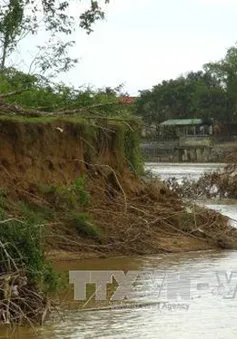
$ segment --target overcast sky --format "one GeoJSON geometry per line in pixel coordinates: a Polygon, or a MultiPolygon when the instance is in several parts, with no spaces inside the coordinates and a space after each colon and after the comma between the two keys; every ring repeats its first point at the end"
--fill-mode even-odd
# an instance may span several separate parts
{"type": "Polygon", "coordinates": [[[61,75],[60,79],[67,83],[77,86],[88,84],[98,87],[109,86],[114,87],[121,83],[125,84],[126,90],[132,95],[136,95],[139,90],[149,88],[165,79],[173,78],[188,71],[200,69],[204,63],[217,60],[224,56],[227,48],[235,44],[237,40],[237,0],[112,0],[108,8],[106,21],[97,23],[93,34],[89,36],[79,30],[75,36],[76,46],[73,51],[73,56],[79,57],[80,61],[76,68],[66,74],[61,75]]]}

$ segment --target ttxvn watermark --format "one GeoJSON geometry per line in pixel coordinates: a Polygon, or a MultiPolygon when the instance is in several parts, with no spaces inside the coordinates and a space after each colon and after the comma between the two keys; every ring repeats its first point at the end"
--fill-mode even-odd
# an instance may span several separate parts
{"type": "Polygon", "coordinates": [[[133,300],[139,295],[148,295],[152,296],[153,300],[162,301],[165,307],[169,307],[173,302],[188,302],[196,296],[200,297],[208,293],[212,295],[219,296],[225,299],[235,299],[237,292],[237,271],[228,272],[222,271],[208,272],[208,274],[194,274],[151,271],[123,271],[117,270],[95,271],[69,271],[69,282],[74,284],[74,299],[82,301],[87,299],[87,290],[88,284],[93,284],[95,290],[94,295],[96,300],[101,301],[109,300],[114,301],[133,300]],[[115,286],[113,292],[108,296],[109,286],[115,286]]]}

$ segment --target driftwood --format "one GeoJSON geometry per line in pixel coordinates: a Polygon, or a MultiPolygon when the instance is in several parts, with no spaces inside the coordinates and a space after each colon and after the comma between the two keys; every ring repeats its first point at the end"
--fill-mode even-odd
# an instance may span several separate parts
{"type": "Polygon", "coordinates": [[[14,245],[9,243],[5,244],[0,240],[1,261],[0,270],[0,324],[20,324],[18,325],[29,324],[32,328],[36,324],[43,323],[53,307],[51,305],[50,301],[37,293],[34,285],[28,281],[27,275],[28,273],[19,252],[19,258],[13,258],[10,254],[9,248],[14,245]]]}
{"type": "Polygon", "coordinates": [[[237,199],[237,165],[234,163],[227,165],[224,169],[219,171],[215,171],[211,173],[204,173],[197,181],[192,179],[183,178],[182,182],[178,182],[177,178],[171,178],[165,181],[165,182],[169,189],[178,194],[181,198],[196,199],[205,199],[220,198],[237,199]]]}

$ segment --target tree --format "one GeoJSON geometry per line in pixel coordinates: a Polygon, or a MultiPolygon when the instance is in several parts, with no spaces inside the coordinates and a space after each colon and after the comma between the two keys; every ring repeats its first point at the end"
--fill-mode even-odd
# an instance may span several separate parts
{"type": "Polygon", "coordinates": [[[165,119],[164,117],[162,120],[161,113],[161,109],[159,103],[159,98],[154,95],[153,90],[142,90],[144,91],[140,91],[140,96],[139,96],[137,101],[136,102],[136,114],[142,117],[146,124],[150,125],[153,123],[158,123],[165,119]]]}
{"type": "Polygon", "coordinates": [[[237,122],[237,44],[228,49],[224,58],[216,62],[212,62],[204,65],[202,70],[197,72],[191,72],[176,79],[165,81],[155,86],[150,90],[142,91],[139,99],[137,103],[137,114],[142,115],[146,121],[155,121],[159,122],[173,118],[201,118],[208,119],[212,118],[221,122],[237,122]]]}
{"type": "Polygon", "coordinates": [[[226,116],[226,120],[229,121],[237,120],[237,44],[227,50],[226,56],[218,62],[210,63],[204,65],[204,68],[207,73],[216,78],[220,85],[226,93],[227,97],[226,104],[227,109],[226,111],[227,115],[226,116]]]}
{"type": "Polygon", "coordinates": [[[163,81],[162,83],[155,86],[150,90],[142,91],[139,99],[137,103],[137,113],[143,116],[147,123],[152,122],[150,121],[159,123],[168,119],[195,118],[202,118],[207,119],[214,118],[219,120],[225,117],[229,108],[227,104],[228,100],[227,94],[224,88],[220,85],[220,81],[212,74],[202,71],[192,72],[173,80],[163,81]]]}
{"type": "MultiPolygon", "coordinates": [[[[70,15],[71,4],[70,0],[0,0],[0,29],[1,57],[0,66],[2,70],[5,66],[7,57],[14,51],[20,40],[24,38],[27,34],[32,34],[36,35],[42,29],[48,34],[49,38],[50,53],[42,60],[42,55],[35,60],[43,62],[38,62],[38,66],[44,71],[54,66],[57,70],[62,71],[68,70],[72,65],[76,63],[76,59],[72,59],[68,57],[67,52],[68,48],[72,46],[75,42],[66,40],[63,36],[70,36],[78,25],[89,34],[93,31],[93,26],[95,22],[104,18],[104,11],[101,5],[109,3],[109,0],[103,0],[99,1],[89,0],[88,9],[81,12],[77,17],[70,15]]],[[[39,46],[39,49],[45,51],[44,47],[39,46]]],[[[79,4],[81,0],[76,0],[79,4]]]]}
{"type": "Polygon", "coordinates": [[[13,50],[16,43],[16,37],[20,34],[21,28],[23,21],[23,10],[21,2],[17,0],[10,0],[8,4],[1,7],[0,18],[0,39],[2,46],[1,68],[2,70],[5,66],[6,59],[7,53],[13,50]]]}

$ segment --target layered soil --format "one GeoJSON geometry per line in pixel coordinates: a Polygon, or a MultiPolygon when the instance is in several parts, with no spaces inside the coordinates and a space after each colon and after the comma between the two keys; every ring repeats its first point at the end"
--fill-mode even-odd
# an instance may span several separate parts
{"type": "Polygon", "coordinates": [[[157,181],[146,182],[138,178],[131,170],[130,164],[125,155],[124,148],[128,141],[124,140],[123,148],[118,142],[119,127],[107,122],[93,127],[94,121],[89,123],[61,120],[43,121],[24,121],[5,119],[0,121],[0,187],[9,204],[9,212],[20,217],[17,207],[17,201],[25,201],[31,209],[45,215],[44,225],[48,226],[43,236],[43,242],[49,256],[56,260],[116,255],[151,254],[166,252],[192,251],[219,248],[237,248],[237,232],[227,225],[227,219],[212,211],[204,210],[194,206],[190,207],[185,206],[179,198],[162,184],[157,181]],[[88,203],[78,206],[70,195],[68,202],[60,193],[46,187],[68,187],[68,193],[77,178],[85,176],[85,190],[89,195],[88,203]],[[82,213],[89,216],[92,222],[100,232],[98,237],[78,231],[70,216],[76,213],[82,213]]]}

